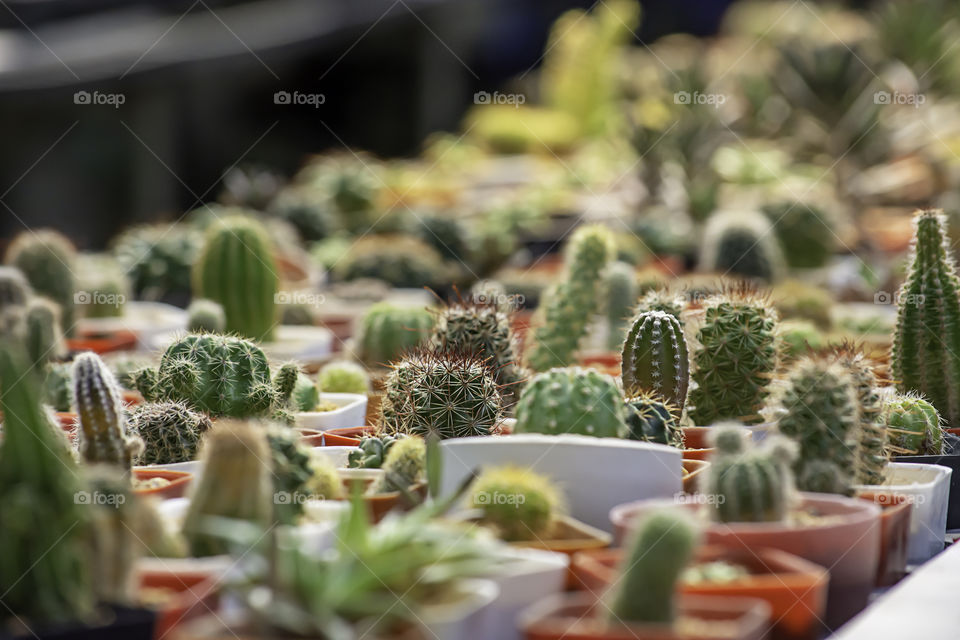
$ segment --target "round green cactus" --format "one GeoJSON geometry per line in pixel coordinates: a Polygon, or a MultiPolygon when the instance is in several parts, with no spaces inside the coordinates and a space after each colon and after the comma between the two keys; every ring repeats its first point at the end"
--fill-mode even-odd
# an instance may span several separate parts
{"type": "Polygon", "coordinates": [[[662,311],[650,311],[638,315],[632,322],[622,346],[622,384],[627,396],[645,392],[658,396],[676,408],[675,418],[679,419],[686,400],[689,381],[689,359],[687,345],[682,326],[677,318],[662,311]]]}
{"type": "Polygon", "coordinates": [[[467,507],[481,511],[481,522],[495,528],[502,540],[509,541],[542,540],[550,536],[563,506],[561,494],[550,479],[530,469],[512,466],[485,469],[473,483],[467,498],[467,507]]]}
{"type": "Polygon", "coordinates": [[[268,207],[270,213],[292,224],[297,230],[301,238],[308,243],[316,242],[328,237],[339,231],[341,226],[339,218],[326,194],[319,189],[298,185],[282,189],[268,207]]]}
{"type": "Polygon", "coordinates": [[[223,333],[226,329],[226,317],[222,305],[212,300],[204,299],[197,299],[192,301],[187,309],[188,319],[188,331],[195,333],[223,333]]]}
{"type": "Polygon", "coordinates": [[[144,448],[136,460],[137,464],[170,464],[191,461],[197,458],[202,438],[211,427],[211,421],[205,414],[191,410],[186,404],[177,402],[141,403],[132,412],[130,418],[130,430],[144,441],[144,448]]]}
{"type": "Polygon", "coordinates": [[[397,441],[406,436],[394,436],[383,434],[378,436],[364,436],[361,440],[359,446],[348,454],[348,468],[378,469],[382,467],[386,457],[392,447],[397,441]]]}
{"type": "Polygon", "coordinates": [[[89,464],[103,463],[114,466],[129,474],[134,458],[142,451],[143,443],[139,438],[127,434],[120,390],[110,370],[97,355],[91,352],[85,352],[76,357],[73,367],[74,392],[79,424],[79,448],[82,458],[89,464]]]}
{"type": "Polygon", "coordinates": [[[781,202],[763,207],[762,211],[770,221],[783,250],[787,263],[793,268],[814,268],[823,266],[831,256],[837,243],[837,236],[833,229],[833,225],[824,211],[815,206],[800,202],[781,202]]]}
{"type": "Polygon", "coordinates": [[[9,247],[6,254],[6,263],[20,270],[24,275],[36,294],[49,298],[60,306],[63,328],[68,337],[74,334],[75,314],[76,272],[76,251],[70,240],[58,232],[50,230],[31,230],[16,237],[9,247]]]}
{"type": "Polygon", "coordinates": [[[438,288],[449,284],[451,273],[449,266],[432,246],[412,236],[401,234],[376,234],[361,238],[351,245],[333,268],[333,273],[339,280],[348,281],[363,278],[374,278],[399,288],[416,288],[427,286],[438,288]]]}
{"type": "Polygon", "coordinates": [[[344,490],[343,481],[338,471],[331,463],[328,457],[321,453],[316,453],[311,456],[311,475],[303,487],[303,493],[313,500],[339,500],[344,498],[344,490]]]}
{"type": "Polygon", "coordinates": [[[634,315],[637,316],[644,313],[652,311],[660,311],[668,314],[682,322],[681,315],[683,307],[680,297],[670,290],[663,288],[657,288],[646,292],[639,300],[634,307],[634,315]]]}
{"type": "Polygon", "coordinates": [[[424,438],[417,436],[409,436],[397,439],[389,449],[381,467],[385,473],[374,484],[371,489],[371,493],[383,493],[397,491],[406,491],[414,485],[425,480],[427,450],[424,438]]]}
{"type": "Polygon", "coordinates": [[[318,374],[318,386],[323,392],[338,393],[368,394],[370,388],[370,376],[366,369],[360,365],[350,361],[342,360],[328,363],[321,368],[318,374]]]}
{"type": "Polygon", "coordinates": [[[398,307],[387,303],[379,303],[372,306],[361,320],[355,340],[355,350],[360,360],[370,365],[386,365],[395,360],[404,352],[421,344],[428,336],[434,322],[434,317],[427,309],[398,307]]]}
{"type": "Polygon", "coordinates": [[[784,320],[777,325],[777,333],[785,356],[795,357],[803,355],[811,351],[816,351],[825,347],[825,338],[816,326],[807,320],[784,320]]]}
{"type": "Polygon", "coordinates": [[[935,408],[918,394],[898,394],[884,403],[880,421],[885,425],[889,438],[890,449],[900,455],[942,455],[944,451],[944,433],[939,416],[935,408]]]}
{"type": "Polygon", "coordinates": [[[678,409],[659,398],[642,394],[626,398],[626,421],[628,428],[626,437],[630,439],[670,445],[682,449],[685,445],[683,433],[675,416],[679,415],[678,409]]]}
{"type": "Polygon", "coordinates": [[[554,434],[573,433],[601,437],[622,437],[627,434],[626,410],[622,397],[614,379],[607,375],[594,370],[573,367],[553,369],[537,375],[527,384],[516,406],[516,433],[537,433],[554,434]]]}
{"type": "Polygon", "coordinates": [[[784,269],[782,251],[773,232],[770,221],[759,212],[728,211],[716,213],[709,218],[705,229],[699,265],[701,271],[737,276],[770,282],[780,278],[784,269]]]}
{"type": "Polygon", "coordinates": [[[151,225],[134,227],[122,233],[114,242],[113,251],[121,267],[130,277],[134,293],[141,298],[151,300],[163,299],[169,296],[187,296],[191,288],[191,268],[203,244],[203,235],[187,224],[168,225],[151,225]]]}

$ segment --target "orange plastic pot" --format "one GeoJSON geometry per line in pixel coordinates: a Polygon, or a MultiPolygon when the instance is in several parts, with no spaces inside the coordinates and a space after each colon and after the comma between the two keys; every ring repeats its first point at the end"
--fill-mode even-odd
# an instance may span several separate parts
{"type": "Polygon", "coordinates": [[[56,419],[63,430],[69,433],[74,431],[78,422],[78,415],[73,412],[56,412],[56,419]]]}
{"type": "Polygon", "coordinates": [[[90,333],[73,338],[67,339],[67,347],[71,352],[92,351],[98,354],[102,354],[120,351],[132,350],[136,348],[138,343],[137,334],[131,331],[122,329],[107,333],[90,333]]]}
{"type": "Polygon", "coordinates": [[[152,496],[163,500],[182,497],[193,478],[193,474],[185,471],[162,469],[155,469],[146,467],[132,469],[135,478],[139,480],[147,480],[155,478],[167,479],[170,483],[162,487],[138,489],[133,490],[137,495],[152,496]]]}
{"type": "Polygon", "coordinates": [[[578,360],[582,366],[599,370],[615,377],[619,377],[621,373],[621,354],[617,352],[603,352],[583,354],[579,356],[578,360]]]}
{"type": "Polygon", "coordinates": [[[908,544],[911,521],[911,504],[905,494],[889,493],[879,490],[858,491],[857,497],[878,505],[882,509],[880,522],[881,534],[880,555],[876,586],[887,586],[895,584],[905,575],[908,556],[908,544]]]}
{"type": "Polygon", "coordinates": [[[682,463],[685,474],[682,479],[684,493],[691,495],[697,493],[701,480],[706,474],[706,469],[711,465],[710,461],[691,459],[683,459],[682,463]]]}
{"type": "Polygon", "coordinates": [[[218,580],[207,572],[193,572],[163,573],[145,572],[139,576],[139,588],[142,596],[147,591],[160,590],[170,592],[169,599],[156,607],[157,617],[153,636],[154,640],[161,640],[174,637],[171,632],[178,626],[216,610],[219,606],[218,580]]]}
{"type": "Polygon", "coordinates": [[[373,435],[376,431],[375,426],[362,426],[358,427],[346,427],[331,429],[325,432],[329,435],[334,435],[343,437],[360,439],[365,436],[373,435]]]}
{"type": "Polygon", "coordinates": [[[689,460],[708,461],[715,450],[714,448],[687,448],[682,451],[682,458],[685,460],[689,460]]]}

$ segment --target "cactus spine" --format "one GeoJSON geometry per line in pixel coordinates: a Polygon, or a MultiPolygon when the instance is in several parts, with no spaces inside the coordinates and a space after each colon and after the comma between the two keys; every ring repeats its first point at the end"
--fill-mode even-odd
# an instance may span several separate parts
{"type": "Polygon", "coordinates": [[[859,422],[857,429],[859,444],[859,457],[855,479],[858,484],[878,485],[884,482],[889,456],[887,449],[888,439],[885,425],[881,418],[883,406],[877,389],[879,385],[873,366],[864,356],[851,345],[844,345],[836,350],[835,358],[850,376],[855,388],[858,406],[859,422]]]}
{"type": "Polygon", "coordinates": [[[631,306],[638,299],[639,289],[635,270],[633,265],[620,261],[615,261],[606,269],[605,278],[606,310],[608,322],[608,348],[613,349],[619,348],[622,344],[631,313],[631,306]]]}
{"type": "Polygon", "coordinates": [[[684,436],[676,418],[680,410],[657,397],[641,394],[626,399],[626,421],[628,428],[627,437],[631,439],[670,445],[681,449],[685,447],[684,436]]]}
{"type": "Polygon", "coordinates": [[[886,427],[889,438],[889,449],[899,455],[942,455],[944,451],[944,438],[939,416],[935,408],[918,394],[898,394],[883,405],[881,421],[886,427]]]}
{"type": "Polygon", "coordinates": [[[528,355],[529,365],[536,371],[544,371],[552,367],[561,367],[571,363],[581,338],[585,335],[592,316],[598,306],[598,286],[603,270],[614,254],[612,233],[601,225],[590,225],[578,229],[569,242],[567,257],[567,273],[565,279],[549,293],[545,302],[543,325],[535,330],[533,338],[534,343],[528,355]]]}
{"type": "Polygon", "coordinates": [[[79,450],[83,459],[90,464],[109,464],[129,474],[133,458],[142,451],[143,443],[138,437],[129,437],[126,432],[121,393],[110,370],[96,354],[89,352],[78,355],[73,367],[74,393],[80,428],[79,450]]]}
{"type": "Polygon", "coordinates": [[[527,468],[504,466],[484,470],[474,482],[467,498],[467,506],[482,511],[481,521],[495,528],[504,541],[542,540],[550,535],[563,505],[561,495],[550,479],[527,468]]]}
{"type": "Polygon", "coordinates": [[[193,280],[195,297],[208,298],[221,304],[225,313],[227,330],[247,338],[263,341],[271,341],[277,317],[275,303],[279,283],[278,270],[271,251],[270,241],[264,228],[253,219],[238,216],[225,219],[211,228],[202,251],[194,267],[193,280]]]}
{"type": "Polygon", "coordinates": [[[960,286],[946,231],[946,220],[940,210],[919,211],[915,219],[915,234],[908,274],[899,294],[897,322],[892,351],[892,372],[900,392],[915,391],[924,395],[948,424],[960,424],[960,318],[960,286]]]}
{"type": "Polygon", "coordinates": [[[572,367],[554,369],[537,375],[527,384],[516,406],[516,432],[553,434],[574,433],[602,437],[622,437],[627,433],[626,408],[614,378],[594,370],[572,367]]]}
{"type": "Polygon", "coordinates": [[[686,400],[689,380],[689,363],[687,346],[682,327],[678,319],[661,311],[650,311],[639,315],[633,320],[622,347],[622,383],[626,395],[635,395],[640,392],[652,393],[674,406],[677,411],[674,418],[679,419],[686,400]]]}
{"type": "Polygon", "coordinates": [[[197,299],[192,301],[187,309],[188,319],[188,331],[195,333],[205,332],[210,333],[223,333],[226,329],[226,319],[223,307],[215,301],[204,299],[197,299]]]}
{"type": "Polygon", "coordinates": [[[36,294],[44,296],[57,303],[61,307],[63,327],[68,336],[72,336],[74,327],[74,297],[76,289],[76,252],[71,242],[60,233],[50,230],[22,232],[11,244],[6,254],[6,262],[22,272],[36,294]]]}
{"type": "Polygon", "coordinates": [[[432,315],[425,309],[406,308],[398,307],[385,303],[379,303],[372,306],[362,319],[357,333],[355,350],[359,359],[369,365],[386,365],[395,360],[405,351],[415,347],[428,337],[434,320],[432,315]]]}
{"type": "Polygon", "coordinates": [[[779,278],[783,270],[783,255],[770,222],[763,214],[756,212],[729,211],[715,214],[709,218],[705,229],[700,259],[700,270],[711,273],[718,273],[771,282],[779,278]]]}
{"type": "Polygon", "coordinates": [[[137,464],[170,464],[195,460],[197,456],[203,436],[211,428],[211,421],[205,414],[191,410],[186,404],[177,402],[144,403],[136,407],[131,415],[130,422],[131,432],[140,437],[144,443],[143,450],[136,460],[137,464]]]}

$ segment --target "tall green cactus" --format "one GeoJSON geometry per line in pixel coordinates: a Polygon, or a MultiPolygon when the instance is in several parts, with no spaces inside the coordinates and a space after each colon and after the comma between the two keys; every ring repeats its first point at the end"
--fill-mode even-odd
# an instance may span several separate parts
{"type": "Polygon", "coordinates": [[[604,291],[606,298],[606,309],[608,328],[608,348],[613,349],[621,348],[632,310],[632,306],[638,298],[639,290],[635,269],[633,265],[620,261],[615,261],[609,265],[605,273],[604,282],[604,291]]]}
{"type": "Polygon", "coordinates": [[[695,371],[691,376],[696,385],[688,396],[688,414],[696,425],[706,425],[725,420],[738,420],[750,425],[760,421],[759,411],[762,407],[768,385],[777,365],[776,314],[765,300],[744,289],[729,290],[706,308],[704,322],[697,335],[700,346],[694,356],[695,371]]]}
{"type": "Polygon", "coordinates": [[[899,455],[942,455],[944,451],[944,434],[939,415],[934,407],[920,396],[913,393],[898,394],[884,403],[881,420],[889,436],[889,449],[899,455]]]}
{"type": "Polygon", "coordinates": [[[66,353],[66,346],[60,323],[60,309],[56,304],[45,298],[34,298],[26,305],[24,320],[25,339],[29,357],[34,363],[42,365],[53,359],[63,357],[66,353]]]}
{"type": "Polygon", "coordinates": [[[91,511],[90,559],[94,569],[93,584],[98,602],[120,605],[133,605],[137,591],[135,564],[142,551],[139,531],[141,527],[138,501],[140,497],[134,494],[128,478],[117,468],[105,465],[97,465],[85,469],[85,477],[90,489],[91,496],[97,496],[87,507],[91,511]]]}
{"type": "Polygon", "coordinates": [[[681,513],[665,512],[651,514],[642,524],[624,557],[621,567],[621,577],[610,604],[610,623],[614,625],[635,623],[644,624],[671,624],[676,620],[677,609],[675,601],[676,586],[682,572],[692,557],[699,536],[692,522],[681,513]]]}
{"type": "Polygon", "coordinates": [[[209,229],[204,247],[193,269],[194,297],[211,299],[221,304],[225,313],[227,330],[253,340],[271,341],[277,318],[275,300],[279,284],[278,269],[273,256],[269,238],[264,228],[252,218],[238,216],[225,219],[209,229]]]}
{"type": "Polygon", "coordinates": [[[855,388],[858,405],[859,423],[857,429],[859,444],[859,460],[855,480],[858,484],[879,485],[885,480],[889,454],[887,450],[888,440],[885,423],[881,419],[883,405],[878,391],[879,383],[874,371],[874,367],[854,345],[845,344],[835,350],[834,357],[850,376],[855,388]]]}
{"type": "Polygon", "coordinates": [[[139,464],[171,464],[194,460],[198,454],[202,438],[211,427],[211,421],[205,414],[191,410],[185,403],[164,401],[156,403],[144,403],[137,406],[130,415],[130,430],[144,441],[144,449],[135,461],[139,464]]]}
{"type": "Polygon", "coordinates": [[[76,251],[70,240],[58,232],[52,230],[24,231],[12,242],[6,253],[6,263],[20,269],[36,294],[49,298],[61,307],[64,332],[71,337],[74,332],[74,311],[76,287],[76,251]]]}
{"type": "Polygon", "coordinates": [[[728,211],[714,214],[708,221],[704,234],[699,266],[701,271],[726,275],[735,275],[771,283],[782,275],[784,258],[770,222],[762,213],[754,212],[728,211]]]}
{"type": "Polygon", "coordinates": [[[675,418],[679,419],[686,401],[689,378],[689,359],[687,345],[682,326],[677,318],[661,311],[650,311],[639,315],[633,320],[622,346],[622,371],[621,375],[624,391],[628,396],[643,392],[654,394],[662,398],[677,409],[675,418]]]}
{"type": "Polygon", "coordinates": [[[909,270],[899,294],[897,323],[892,350],[892,372],[900,392],[913,391],[924,394],[948,424],[960,424],[960,283],[948,241],[945,218],[940,210],[927,210],[916,213],[915,232],[909,270]]]}
{"type": "Polygon", "coordinates": [[[626,409],[620,392],[613,377],[594,370],[572,367],[552,369],[537,375],[526,385],[517,404],[515,432],[557,434],[571,433],[601,437],[622,437],[627,434],[626,409]]]}
{"type": "Polygon", "coordinates": [[[372,306],[360,321],[355,340],[355,350],[358,358],[369,365],[387,365],[397,359],[404,351],[412,349],[422,343],[429,335],[434,322],[434,316],[426,309],[397,307],[388,303],[379,303],[372,306]]]}
{"type": "Polygon", "coordinates": [[[544,302],[543,324],[534,331],[533,344],[528,355],[528,363],[535,371],[544,371],[552,367],[561,367],[571,363],[580,341],[586,333],[591,318],[598,308],[598,283],[605,268],[614,255],[612,232],[599,224],[580,227],[571,238],[567,248],[567,272],[564,280],[548,293],[544,302]]]}
{"type": "Polygon", "coordinates": [[[80,429],[79,449],[82,457],[88,464],[108,464],[129,473],[134,457],[142,451],[143,443],[139,438],[129,436],[126,432],[121,392],[110,370],[98,356],[91,352],[81,353],[75,360],[73,369],[74,393],[80,429]]]}

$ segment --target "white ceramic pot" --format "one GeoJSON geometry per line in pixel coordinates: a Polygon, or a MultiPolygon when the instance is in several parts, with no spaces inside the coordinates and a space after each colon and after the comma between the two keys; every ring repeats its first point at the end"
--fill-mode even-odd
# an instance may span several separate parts
{"type": "Polygon", "coordinates": [[[499,588],[499,595],[491,607],[486,637],[501,640],[520,640],[521,636],[517,624],[517,619],[522,610],[543,598],[556,594],[564,590],[570,558],[568,554],[529,548],[520,548],[505,545],[502,555],[509,560],[503,567],[499,566],[486,578],[495,582],[499,588]]]}
{"type": "Polygon", "coordinates": [[[328,447],[313,447],[312,451],[319,455],[326,456],[331,464],[337,468],[347,467],[349,453],[357,449],[357,447],[347,446],[330,446],[328,447]]]}
{"type": "Polygon", "coordinates": [[[295,425],[300,428],[307,428],[322,431],[338,428],[344,428],[364,426],[366,421],[366,414],[368,398],[366,394],[334,393],[320,393],[321,401],[326,401],[337,405],[339,409],[323,412],[299,412],[295,414],[295,425]]]}
{"type": "Polygon", "coordinates": [[[272,363],[277,363],[292,360],[308,365],[321,363],[331,357],[334,337],[332,332],[324,327],[304,325],[281,325],[276,328],[273,341],[260,343],[262,349],[272,363]]]}
{"type": "Polygon", "coordinates": [[[498,637],[487,632],[489,627],[495,622],[492,618],[492,605],[500,592],[496,583],[490,580],[469,579],[460,581],[454,586],[447,603],[426,605],[416,612],[418,620],[426,638],[435,638],[439,640],[474,640],[478,638],[491,638],[498,637]]]}
{"type": "Polygon", "coordinates": [[[872,490],[904,496],[912,505],[910,532],[908,543],[908,564],[921,564],[943,550],[949,499],[949,488],[952,469],[944,466],[924,464],[895,462],[889,465],[886,481],[881,485],[855,485],[855,490],[872,490]]]}
{"type": "Polygon", "coordinates": [[[663,445],[613,438],[599,438],[581,435],[520,434],[505,436],[485,436],[449,439],[442,442],[443,462],[442,492],[454,492],[469,474],[482,467],[512,464],[529,467],[552,478],[565,493],[571,517],[608,532],[613,531],[608,515],[613,506],[641,499],[674,496],[682,491],[682,467],[681,452],[677,449],[663,445]]]}
{"type": "Polygon", "coordinates": [[[137,335],[139,350],[149,351],[154,348],[157,340],[169,335],[184,331],[187,326],[187,315],[185,311],[175,306],[157,302],[129,301],[123,306],[123,315],[119,317],[97,318],[81,318],[76,325],[79,333],[108,333],[119,330],[131,331],[137,335]]]}

